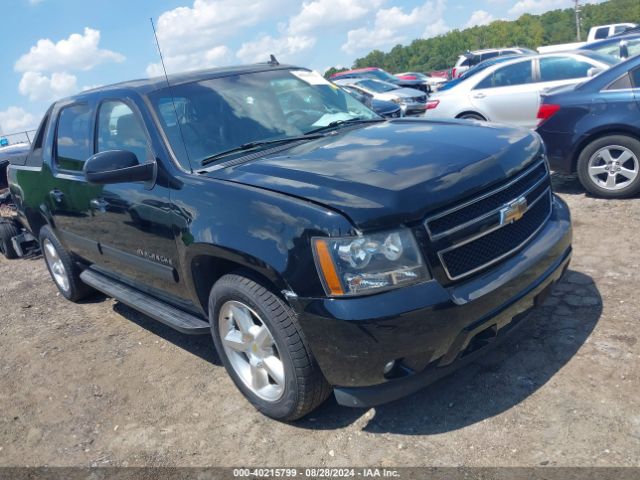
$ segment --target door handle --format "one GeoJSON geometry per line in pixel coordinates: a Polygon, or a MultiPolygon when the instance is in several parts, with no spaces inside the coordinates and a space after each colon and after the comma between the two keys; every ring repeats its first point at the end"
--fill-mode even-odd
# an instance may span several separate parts
{"type": "Polygon", "coordinates": [[[57,189],[50,191],[49,195],[55,203],[60,204],[62,203],[64,197],[64,193],[61,191],[57,189]]]}
{"type": "Polygon", "coordinates": [[[487,96],[483,93],[477,93],[473,95],[474,98],[481,99],[486,97],[487,96]]]}
{"type": "Polygon", "coordinates": [[[108,202],[101,198],[97,199],[94,199],[90,200],[90,205],[93,210],[96,210],[103,213],[106,212],[106,209],[108,205],[108,202]]]}

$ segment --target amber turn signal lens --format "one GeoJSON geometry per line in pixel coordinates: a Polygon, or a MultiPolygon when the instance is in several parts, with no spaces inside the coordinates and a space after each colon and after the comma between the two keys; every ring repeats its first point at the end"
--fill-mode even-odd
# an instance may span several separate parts
{"type": "Polygon", "coordinates": [[[331,295],[343,295],[344,291],[339,278],[330,252],[326,241],[322,239],[315,239],[314,244],[319,267],[324,278],[325,284],[331,295]]]}

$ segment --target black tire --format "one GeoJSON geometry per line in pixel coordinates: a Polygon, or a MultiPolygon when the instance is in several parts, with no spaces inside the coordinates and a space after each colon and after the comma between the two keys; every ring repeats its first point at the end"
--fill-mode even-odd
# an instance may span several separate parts
{"type": "MultiPolygon", "coordinates": [[[[610,135],[596,140],[587,145],[581,152],[578,158],[576,169],[580,182],[587,191],[593,195],[604,198],[627,198],[637,195],[640,191],[640,170],[638,170],[640,159],[640,140],[624,135],[610,135]],[[623,151],[620,146],[635,155],[635,161],[632,157],[621,165],[626,167],[634,165],[638,174],[625,187],[607,188],[596,182],[589,173],[590,163],[599,161],[599,166],[604,166],[607,162],[597,154],[607,148],[612,158],[616,159],[615,155],[621,155],[623,151]]],[[[596,178],[605,183],[611,175],[607,173],[602,173],[596,178]]],[[[613,179],[619,184],[626,178],[618,174],[613,179]]]]}
{"type": "Polygon", "coordinates": [[[238,388],[257,410],[270,417],[278,420],[291,421],[301,418],[322,404],[331,393],[331,388],[322,374],[307,344],[294,312],[281,298],[256,280],[249,278],[250,273],[240,272],[226,275],[217,281],[211,291],[209,299],[209,315],[214,343],[218,353],[227,371],[238,388]],[[280,398],[273,401],[267,401],[260,397],[244,383],[234,368],[222,343],[219,324],[220,309],[230,301],[243,303],[259,316],[262,323],[268,327],[284,369],[284,388],[280,398]]]}
{"type": "Polygon", "coordinates": [[[485,118],[481,115],[477,113],[471,112],[467,112],[458,116],[457,118],[461,119],[474,120],[482,121],[486,121],[486,118],[485,118]]]}
{"type": "Polygon", "coordinates": [[[50,228],[51,227],[45,226],[40,230],[39,239],[44,259],[52,279],[60,292],[66,299],[73,302],[77,302],[88,296],[95,291],[81,281],[80,276],[81,271],[76,265],[69,253],[66,251],[50,228]],[[54,249],[63,266],[68,282],[68,287],[64,288],[56,279],[52,270],[47,250],[47,245],[51,245],[54,249]]]}
{"type": "Polygon", "coordinates": [[[14,259],[18,258],[18,254],[15,249],[12,242],[12,238],[20,234],[20,232],[16,225],[11,222],[0,222],[0,250],[4,256],[8,259],[14,259]]]}

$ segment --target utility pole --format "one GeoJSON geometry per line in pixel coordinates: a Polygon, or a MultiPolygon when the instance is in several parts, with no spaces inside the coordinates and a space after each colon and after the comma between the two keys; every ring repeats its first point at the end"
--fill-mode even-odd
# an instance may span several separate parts
{"type": "Polygon", "coordinates": [[[575,6],[575,17],[576,23],[577,41],[580,42],[581,40],[581,21],[580,16],[581,6],[579,0],[574,0],[575,6]]]}

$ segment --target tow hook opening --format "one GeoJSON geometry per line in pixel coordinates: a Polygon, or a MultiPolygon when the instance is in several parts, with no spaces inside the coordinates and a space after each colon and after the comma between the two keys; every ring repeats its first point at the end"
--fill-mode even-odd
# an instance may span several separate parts
{"type": "Polygon", "coordinates": [[[464,351],[461,356],[463,357],[478,350],[487,346],[497,337],[498,329],[497,325],[493,324],[495,325],[490,326],[476,334],[469,342],[468,345],[464,351]]]}

